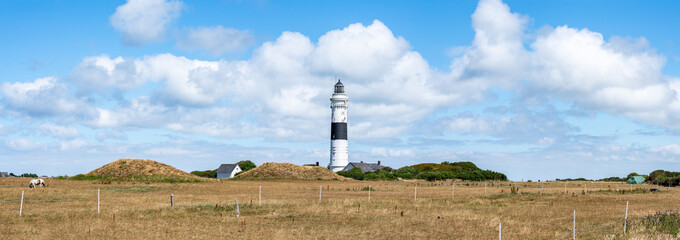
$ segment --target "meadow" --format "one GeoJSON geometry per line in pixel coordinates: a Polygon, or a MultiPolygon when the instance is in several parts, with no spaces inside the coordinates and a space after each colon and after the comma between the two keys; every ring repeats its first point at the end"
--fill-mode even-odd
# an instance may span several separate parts
{"type": "Polygon", "coordinates": [[[566,191],[564,182],[487,182],[486,189],[483,182],[453,182],[396,181],[231,181],[196,183],[166,183],[135,181],[101,181],[46,179],[47,188],[28,189],[28,178],[0,178],[0,239],[158,239],[162,238],[185,239],[224,238],[269,239],[498,239],[500,222],[503,239],[571,239],[574,209],[576,213],[576,239],[673,239],[677,228],[677,212],[667,212],[680,207],[680,191],[673,188],[660,187],[657,192],[650,192],[651,185],[632,185],[604,182],[567,182],[566,191]],[[627,234],[622,234],[627,201],[629,201],[627,234]],[[519,187],[519,193],[510,193],[513,186],[519,187]],[[235,201],[239,202],[239,215],[237,218],[235,201]],[[23,207],[20,201],[22,190],[24,194],[23,207]],[[174,208],[169,202],[173,193],[174,208]],[[97,197],[100,191],[99,212],[97,197]],[[657,223],[650,223],[655,219],[662,219],[657,223]]]}

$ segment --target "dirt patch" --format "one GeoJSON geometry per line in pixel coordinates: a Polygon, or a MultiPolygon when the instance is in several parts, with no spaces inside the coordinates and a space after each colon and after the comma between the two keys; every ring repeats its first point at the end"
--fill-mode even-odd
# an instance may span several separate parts
{"type": "Polygon", "coordinates": [[[235,177],[237,179],[279,179],[302,180],[348,180],[350,179],[337,174],[324,167],[316,166],[301,166],[289,163],[264,163],[264,164],[243,173],[235,177]]]}

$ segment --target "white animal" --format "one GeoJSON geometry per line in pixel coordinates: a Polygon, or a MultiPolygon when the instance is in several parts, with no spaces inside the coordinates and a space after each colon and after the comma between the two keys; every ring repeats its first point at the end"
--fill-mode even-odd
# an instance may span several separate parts
{"type": "Polygon", "coordinates": [[[30,189],[31,188],[34,188],[40,185],[43,185],[41,186],[45,187],[45,183],[43,179],[32,179],[29,184],[30,189]]]}

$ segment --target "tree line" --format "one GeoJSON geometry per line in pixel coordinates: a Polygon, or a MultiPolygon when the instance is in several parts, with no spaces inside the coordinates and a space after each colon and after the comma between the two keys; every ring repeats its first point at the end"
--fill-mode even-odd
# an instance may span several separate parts
{"type": "Polygon", "coordinates": [[[440,164],[429,163],[403,167],[398,169],[394,169],[387,167],[374,172],[364,172],[359,168],[354,168],[347,171],[341,171],[336,173],[342,176],[352,178],[358,180],[383,180],[414,179],[422,179],[430,181],[452,179],[457,179],[473,181],[498,180],[508,180],[505,174],[489,170],[483,170],[479,168],[472,162],[443,162],[440,164]]]}

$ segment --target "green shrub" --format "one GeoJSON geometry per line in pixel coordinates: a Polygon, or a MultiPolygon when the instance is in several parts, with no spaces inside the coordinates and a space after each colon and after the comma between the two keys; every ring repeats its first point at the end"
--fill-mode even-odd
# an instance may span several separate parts
{"type": "Polygon", "coordinates": [[[657,184],[665,186],[671,185],[672,186],[676,186],[680,185],[680,172],[672,172],[661,170],[657,170],[650,173],[650,174],[646,181],[653,184],[657,184]]]}
{"type": "Polygon", "coordinates": [[[341,171],[337,172],[337,174],[345,177],[352,178],[358,180],[364,180],[364,175],[361,170],[360,168],[353,168],[347,171],[341,171]]]}
{"type": "Polygon", "coordinates": [[[19,176],[21,177],[28,177],[37,178],[38,176],[37,174],[31,173],[24,173],[19,176]]]}
{"type": "Polygon", "coordinates": [[[400,178],[407,179],[411,179],[415,178],[415,177],[418,172],[419,171],[414,168],[410,167],[403,167],[396,170],[395,176],[400,178]]]}
{"type": "Polygon", "coordinates": [[[207,170],[203,171],[192,171],[191,173],[194,175],[207,178],[217,178],[217,175],[216,170],[207,170]]]}
{"type": "Polygon", "coordinates": [[[597,181],[603,181],[618,182],[622,182],[627,180],[627,177],[626,179],[618,177],[611,177],[607,178],[600,179],[597,181]]]}
{"type": "Polygon", "coordinates": [[[243,160],[245,161],[240,161],[237,163],[243,172],[247,171],[256,167],[256,166],[252,161],[248,160],[243,160]]]}

